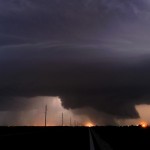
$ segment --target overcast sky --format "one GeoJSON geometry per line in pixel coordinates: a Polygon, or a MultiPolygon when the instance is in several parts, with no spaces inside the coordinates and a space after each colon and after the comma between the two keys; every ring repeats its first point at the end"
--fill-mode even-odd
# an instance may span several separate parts
{"type": "MultiPolygon", "coordinates": [[[[115,124],[117,119],[136,119],[141,117],[135,106],[150,103],[150,66],[150,4],[149,0],[65,0],[0,0],[0,111],[3,116],[0,122],[2,124],[7,124],[9,114],[13,111],[15,120],[20,123],[20,115],[22,111],[31,111],[39,108],[34,108],[35,105],[45,105],[45,101],[40,97],[53,97],[48,100],[59,97],[64,108],[78,116],[83,115],[97,123],[111,124],[115,124]]],[[[146,111],[145,107],[143,107],[141,110],[146,111]]]]}

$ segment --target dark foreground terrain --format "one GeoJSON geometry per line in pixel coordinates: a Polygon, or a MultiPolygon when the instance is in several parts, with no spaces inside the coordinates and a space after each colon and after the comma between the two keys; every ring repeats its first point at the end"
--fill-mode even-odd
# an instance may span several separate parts
{"type": "Polygon", "coordinates": [[[94,127],[90,128],[86,127],[0,127],[0,141],[1,149],[5,150],[6,149],[18,149],[23,150],[21,149],[34,150],[39,149],[46,150],[44,149],[55,150],[127,150],[150,149],[150,128],[132,127],[94,127]]]}

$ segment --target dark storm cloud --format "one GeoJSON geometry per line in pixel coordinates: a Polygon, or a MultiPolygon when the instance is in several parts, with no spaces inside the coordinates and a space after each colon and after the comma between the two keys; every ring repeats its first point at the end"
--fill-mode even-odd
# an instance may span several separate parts
{"type": "Polygon", "coordinates": [[[1,0],[0,13],[0,40],[0,87],[1,103],[0,105],[1,111],[7,104],[13,108],[17,106],[13,106],[14,100],[10,100],[15,97],[50,96],[61,96],[63,107],[71,108],[91,107],[101,112],[104,112],[120,118],[134,118],[139,116],[134,108],[135,104],[149,103],[150,94],[149,96],[150,83],[149,79],[150,73],[149,64],[149,42],[146,38],[150,36],[148,28],[149,22],[141,16],[149,16],[148,10],[149,5],[147,1],[133,0],[128,0],[124,1],[118,0],[90,0],[86,1],[82,0],[71,1],[67,0],[35,1],[31,0],[21,1],[5,1],[1,0]],[[140,38],[140,34],[145,36],[140,38]]]}
{"type": "Polygon", "coordinates": [[[146,7],[145,3],[140,1],[141,0],[136,1],[132,0],[133,1],[111,0],[112,1],[100,0],[93,0],[89,1],[85,0],[76,1],[64,0],[58,1],[54,0],[48,1],[47,0],[41,1],[42,0],[37,1],[27,0],[28,1],[21,0],[11,1],[7,1],[1,0],[0,13],[1,18],[0,23],[0,32],[5,33],[35,38],[34,39],[40,38],[40,40],[50,38],[57,39],[57,40],[61,38],[66,39],[74,38],[83,36],[87,36],[90,34],[95,34],[98,32],[103,31],[107,26],[107,30],[113,24],[119,20],[129,20],[133,19],[141,13],[146,7]]]}
{"type": "MultiPolygon", "coordinates": [[[[44,95],[57,96],[61,96],[63,105],[67,108],[78,108],[86,106],[89,106],[97,110],[114,115],[118,117],[137,117],[138,115],[134,108],[134,104],[145,103],[149,103],[149,75],[150,77],[149,61],[141,60],[133,63],[131,59],[135,59],[135,56],[131,58],[127,56],[121,56],[121,54],[104,50],[99,51],[96,49],[83,46],[78,47],[74,47],[64,45],[58,46],[55,45],[51,47],[47,45],[47,47],[40,48],[40,44],[33,46],[29,45],[21,47],[2,48],[5,50],[1,50],[1,69],[3,73],[0,75],[1,85],[0,95],[4,96],[25,96],[27,97],[44,95]]],[[[9,102],[15,102],[10,100],[9,100],[9,102]]]]}

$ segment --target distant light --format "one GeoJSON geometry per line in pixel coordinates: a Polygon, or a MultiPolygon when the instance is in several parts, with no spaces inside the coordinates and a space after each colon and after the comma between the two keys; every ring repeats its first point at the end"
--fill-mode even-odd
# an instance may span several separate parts
{"type": "Polygon", "coordinates": [[[93,123],[89,122],[88,122],[84,125],[88,127],[93,127],[95,125],[93,123]]]}
{"type": "Polygon", "coordinates": [[[148,127],[148,124],[145,122],[141,122],[140,125],[143,129],[144,128],[148,127]]]}

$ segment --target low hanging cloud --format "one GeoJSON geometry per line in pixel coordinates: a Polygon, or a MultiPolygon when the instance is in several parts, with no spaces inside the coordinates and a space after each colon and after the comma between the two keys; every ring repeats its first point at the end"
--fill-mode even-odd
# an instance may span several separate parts
{"type": "MultiPolygon", "coordinates": [[[[64,107],[68,109],[77,109],[89,107],[102,114],[110,115],[112,119],[115,118],[135,118],[140,117],[135,109],[135,105],[140,104],[150,104],[149,98],[150,80],[149,82],[150,72],[149,66],[150,64],[149,40],[150,35],[149,26],[149,17],[150,6],[148,1],[132,0],[122,1],[124,0],[116,0],[106,1],[108,0],[70,1],[66,0],[38,1],[29,0],[25,1],[7,1],[0,0],[2,9],[0,9],[1,20],[0,29],[0,84],[0,110],[22,110],[29,107],[30,102],[24,103],[24,99],[39,96],[59,96],[64,107]],[[19,103],[17,97],[22,97],[19,103]]],[[[96,113],[93,115],[88,114],[94,118],[96,113]]]]}
{"type": "MultiPolygon", "coordinates": [[[[13,59],[9,59],[10,62],[3,60],[3,74],[0,75],[1,83],[1,90],[0,92],[1,96],[14,96],[12,97],[20,96],[24,97],[41,96],[58,96],[61,98],[63,106],[66,108],[79,108],[89,106],[93,108],[113,115],[117,117],[128,118],[132,118],[139,117],[134,107],[135,104],[145,103],[149,103],[149,77],[150,73],[148,55],[146,60],[145,57],[141,60],[141,58],[135,62],[131,60],[135,58],[135,55],[132,59],[126,56],[120,56],[113,53],[110,56],[109,50],[104,52],[99,52],[99,59],[96,59],[97,49],[92,49],[92,52],[85,47],[85,51],[81,45],[82,49],[76,47],[76,49],[69,47],[67,51],[67,47],[61,48],[64,46],[56,47],[58,46],[50,48],[41,54],[37,49],[34,52],[33,48],[29,51],[14,47],[16,52],[10,55],[13,59]],[[15,61],[13,56],[12,55],[16,56],[15,61]],[[24,57],[20,57],[19,55],[24,55],[24,57]],[[63,51],[64,54],[60,53],[63,51]],[[127,57],[128,61],[126,62],[127,57]]],[[[9,100],[1,98],[1,105],[4,109],[3,103],[15,102],[8,97],[9,100]]],[[[5,52],[5,56],[9,57],[10,54],[7,56],[5,52]]],[[[24,108],[26,106],[23,104],[24,108]]],[[[9,51],[7,48],[7,52],[9,51]]]]}

